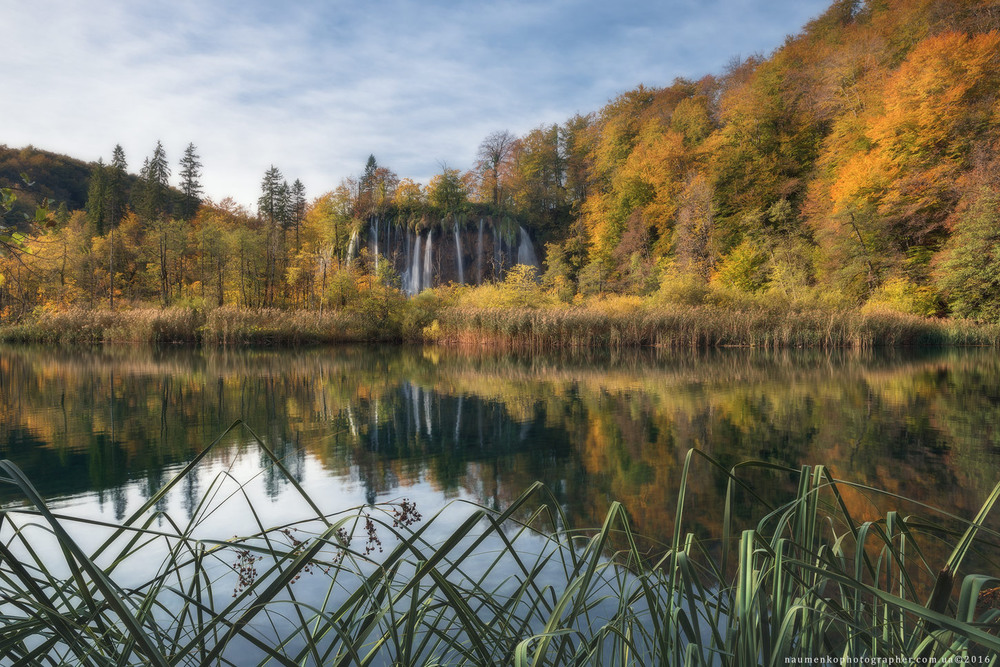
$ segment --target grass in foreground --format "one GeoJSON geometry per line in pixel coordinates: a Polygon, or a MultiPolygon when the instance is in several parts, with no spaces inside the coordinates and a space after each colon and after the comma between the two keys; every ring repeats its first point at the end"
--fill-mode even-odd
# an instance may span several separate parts
{"type": "MultiPolygon", "coordinates": [[[[797,497],[779,508],[762,506],[758,526],[731,535],[732,502],[724,504],[726,533],[706,541],[681,531],[689,467],[717,464],[696,452],[689,453],[680,489],[673,541],[652,558],[630,531],[626,509],[615,503],[599,529],[542,531],[535,527],[567,525],[554,498],[536,484],[501,513],[473,505],[458,523],[440,531],[443,514],[422,521],[408,502],[329,515],[304,492],[269,449],[250,434],[311,510],[304,521],[258,528],[237,539],[214,539],[198,530],[215,510],[212,500],[230,479],[218,478],[189,522],[181,523],[154,509],[164,496],[200,463],[197,458],[119,527],[55,515],[14,465],[0,462],[4,480],[22,489],[28,505],[2,511],[0,561],[0,655],[13,664],[241,664],[266,664],[663,665],[783,665],[791,657],[982,659],[995,665],[1000,648],[996,630],[1000,612],[988,603],[993,577],[965,573],[966,556],[976,547],[984,558],[996,557],[997,535],[982,524],[1000,495],[999,484],[963,532],[951,532],[929,519],[888,513],[876,522],[854,522],[842,495],[851,485],[831,479],[822,467],[801,469],[797,497]],[[920,545],[943,539],[953,542],[945,564],[930,564],[920,545]],[[82,527],[107,534],[101,545],[87,550],[71,535],[82,527]],[[917,580],[936,577],[936,589],[926,600],[917,580]],[[147,569],[137,582],[128,573],[137,561],[147,569]]],[[[747,463],[727,472],[733,499],[743,469],[771,464],[747,463]]],[[[237,486],[225,502],[241,502],[237,486]]]]}

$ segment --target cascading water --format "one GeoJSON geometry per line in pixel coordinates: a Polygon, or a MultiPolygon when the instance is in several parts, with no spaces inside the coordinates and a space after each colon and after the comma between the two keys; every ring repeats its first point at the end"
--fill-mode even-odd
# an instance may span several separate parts
{"type": "Polygon", "coordinates": [[[463,262],[463,257],[459,231],[457,224],[455,224],[453,230],[455,242],[458,275],[459,284],[465,284],[463,262]]]}
{"type": "Polygon", "coordinates": [[[493,234],[494,259],[493,276],[495,280],[500,278],[502,271],[501,244],[502,240],[495,222],[492,226],[493,234]]]}
{"type": "Polygon", "coordinates": [[[415,295],[421,290],[421,269],[420,265],[421,253],[421,237],[417,233],[414,244],[414,251],[412,257],[412,262],[410,270],[409,295],[415,295]]]}
{"type": "Polygon", "coordinates": [[[356,229],[352,231],[348,247],[346,261],[349,267],[353,260],[357,255],[357,250],[359,239],[358,230],[356,229]]]}
{"type": "Polygon", "coordinates": [[[529,236],[523,226],[519,226],[519,240],[517,260],[519,264],[531,266],[540,271],[541,267],[536,255],[533,245],[529,236]]]}
{"type": "Polygon", "coordinates": [[[478,229],[477,257],[477,265],[478,279],[477,284],[481,285],[483,281],[483,236],[484,220],[480,217],[478,229]]]}
{"type": "Polygon", "coordinates": [[[406,251],[404,261],[402,276],[402,282],[403,290],[407,293],[409,293],[411,272],[412,246],[412,233],[407,231],[406,236],[406,251]]]}
{"type": "Polygon", "coordinates": [[[375,270],[382,270],[386,261],[400,276],[401,289],[410,296],[441,283],[452,281],[461,284],[482,284],[494,280],[503,280],[506,272],[513,264],[523,264],[542,270],[539,255],[526,228],[507,221],[502,222],[481,217],[476,227],[472,224],[452,224],[451,220],[424,232],[411,231],[406,225],[372,216],[366,232],[363,228],[352,231],[348,245],[347,256],[348,263],[358,258],[360,243],[365,243],[374,257],[370,266],[375,270]],[[447,237],[450,223],[452,239],[447,237]],[[434,235],[439,236],[438,243],[434,243],[434,235]],[[368,239],[359,238],[365,233],[368,239]]]}
{"type": "Polygon", "coordinates": [[[429,229],[424,251],[424,260],[422,284],[421,289],[426,289],[432,287],[433,274],[432,267],[432,241],[433,231],[429,229]]]}

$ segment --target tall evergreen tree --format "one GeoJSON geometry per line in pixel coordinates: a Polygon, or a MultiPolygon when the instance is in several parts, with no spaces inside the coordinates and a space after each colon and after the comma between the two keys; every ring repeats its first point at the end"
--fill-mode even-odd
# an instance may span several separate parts
{"type": "Polygon", "coordinates": [[[264,227],[266,236],[265,265],[265,286],[264,305],[273,305],[279,273],[279,259],[283,253],[283,242],[284,221],[287,215],[288,186],[279,169],[272,165],[265,173],[261,183],[261,194],[258,200],[258,214],[264,227]]]}
{"type": "Polygon", "coordinates": [[[103,235],[108,221],[108,189],[107,185],[108,168],[101,157],[91,173],[86,209],[88,218],[93,225],[97,235],[103,235]]]}
{"type": "Polygon", "coordinates": [[[127,163],[124,151],[120,144],[116,144],[112,154],[112,160],[106,171],[107,222],[110,234],[108,260],[109,282],[109,308],[114,311],[115,275],[115,267],[114,256],[115,240],[114,231],[126,213],[127,163]]]}
{"type": "Polygon", "coordinates": [[[281,185],[284,181],[280,170],[272,164],[271,167],[266,171],[261,183],[261,194],[258,200],[258,214],[264,224],[269,228],[279,225],[282,215],[279,208],[280,200],[279,193],[281,185]]]}
{"type": "Polygon", "coordinates": [[[278,217],[278,224],[283,233],[291,226],[292,214],[292,205],[291,192],[287,180],[283,180],[277,191],[277,198],[276,209],[278,217]]]}
{"type": "Polygon", "coordinates": [[[370,218],[374,215],[375,201],[375,191],[377,179],[378,165],[374,155],[370,154],[367,160],[364,172],[359,182],[358,193],[358,211],[359,217],[370,218]]]}
{"type": "Polygon", "coordinates": [[[120,144],[116,144],[112,156],[112,160],[107,169],[107,211],[109,226],[113,228],[120,222],[125,213],[127,198],[127,163],[124,151],[120,144]]]}
{"type": "Polygon", "coordinates": [[[180,210],[181,217],[187,220],[193,218],[201,202],[202,186],[200,181],[202,164],[200,161],[193,143],[189,143],[180,162],[181,194],[182,194],[180,210]]]}
{"type": "Polygon", "coordinates": [[[300,249],[301,245],[300,240],[300,228],[305,216],[306,204],[306,199],[305,188],[300,179],[296,179],[293,184],[291,192],[292,216],[292,221],[295,231],[295,240],[296,252],[300,249]]]}
{"type": "Polygon", "coordinates": [[[142,185],[142,198],[140,202],[140,213],[147,222],[153,221],[169,212],[169,183],[170,169],[162,142],[158,141],[152,156],[145,161],[141,175],[142,185]]]}
{"type": "Polygon", "coordinates": [[[155,235],[157,245],[161,299],[164,306],[168,304],[170,292],[169,256],[169,222],[167,218],[169,211],[169,183],[170,169],[162,142],[158,141],[152,156],[145,160],[141,174],[142,188],[140,204],[140,215],[149,230],[149,236],[155,235]]]}

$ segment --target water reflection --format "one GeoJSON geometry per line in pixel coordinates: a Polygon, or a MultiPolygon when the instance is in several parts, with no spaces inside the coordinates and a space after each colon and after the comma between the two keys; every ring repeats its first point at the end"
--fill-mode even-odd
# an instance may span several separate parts
{"type": "MultiPolygon", "coordinates": [[[[96,503],[120,519],[129,509],[129,495],[146,498],[236,419],[242,419],[274,449],[299,481],[312,476],[355,485],[367,502],[402,495],[415,484],[430,485],[440,501],[459,495],[501,508],[536,479],[546,483],[577,525],[597,525],[613,500],[623,500],[644,535],[668,535],[672,529],[677,484],[686,450],[696,446],[728,466],[753,457],[789,466],[824,463],[837,475],[971,516],[996,482],[1000,447],[1000,363],[992,351],[960,350],[881,354],[728,350],[700,353],[654,352],[529,357],[420,348],[345,348],[278,351],[106,348],[91,351],[0,347],[0,454],[21,466],[45,497],[71,497],[69,504],[96,503]]],[[[695,468],[686,516],[695,532],[718,535],[726,477],[704,464],[695,468]]],[[[794,474],[757,473],[747,477],[754,491],[774,503],[795,490],[794,474]]],[[[197,474],[183,481],[179,503],[190,517],[198,501],[201,483],[197,474]]],[[[265,495],[275,499],[285,484],[259,453],[265,495]]],[[[209,455],[220,465],[248,446],[245,439],[234,439],[209,455]]],[[[874,508],[860,495],[848,498],[859,516],[874,515],[874,508]]],[[[736,507],[750,521],[753,503],[741,502],[736,507]]],[[[0,502],[16,500],[8,488],[0,487],[0,502]]]]}

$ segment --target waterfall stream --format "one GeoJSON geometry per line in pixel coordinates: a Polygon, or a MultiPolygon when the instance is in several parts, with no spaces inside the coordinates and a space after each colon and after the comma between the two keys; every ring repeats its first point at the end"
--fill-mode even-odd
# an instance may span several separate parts
{"type": "Polygon", "coordinates": [[[417,233],[414,245],[414,251],[412,257],[412,262],[410,272],[409,295],[415,295],[420,291],[421,287],[420,283],[421,279],[420,263],[421,249],[421,237],[417,233]]]}
{"type": "Polygon", "coordinates": [[[483,236],[484,220],[480,217],[478,228],[478,237],[476,261],[477,265],[478,278],[477,285],[481,285],[483,282],[483,236]]]}
{"type": "Polygon", "coordinates": [[[424,252],[425,256],[424,258],[423,279],[421,289],[424,289],[432,287],[433,274],[432,267],[432,244],[433,230],[429,230],[424,252]]]}
{"type": "Polygon", "coordinates": [[[457,223],[453,228],[455,243],[459,285],[465,283],[463,263],[463,257],[458,226],[457,223]]]}
{"type": "Polygon", "coordinates": [[[349,267],[357,255],[359,238],[357,229],[352,231],[348,247],[346,261],[349,267]]]}
{"type": "Polygon", "coordinates": [[[517,260],[519,264],[531,266],[540,272],[541,267],[536,255],[533,245],[529,236],[523,226],[519,226],[519,240],[517,260]]]}

